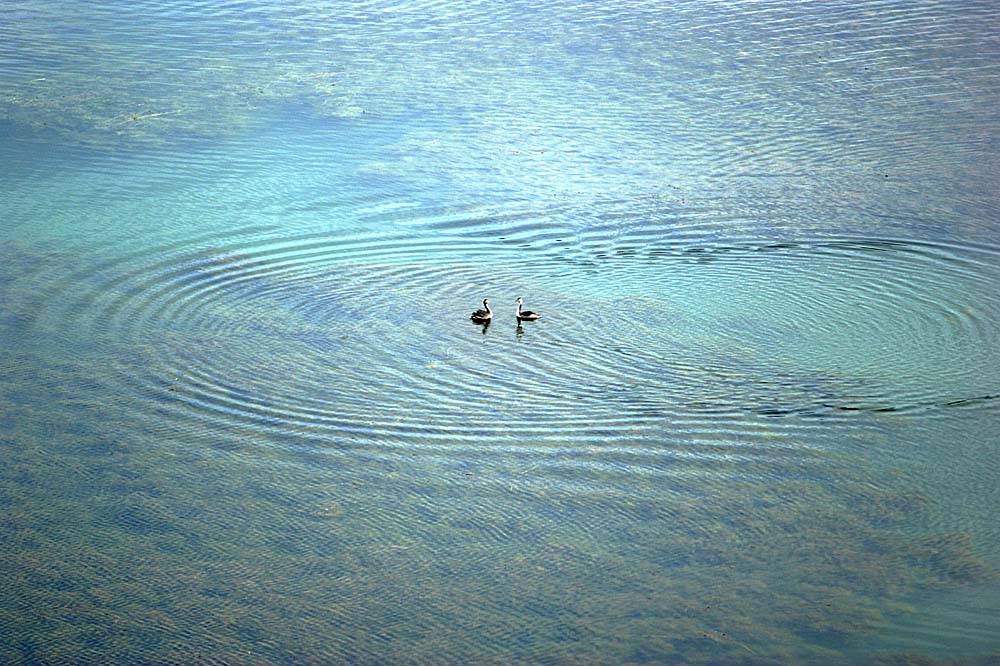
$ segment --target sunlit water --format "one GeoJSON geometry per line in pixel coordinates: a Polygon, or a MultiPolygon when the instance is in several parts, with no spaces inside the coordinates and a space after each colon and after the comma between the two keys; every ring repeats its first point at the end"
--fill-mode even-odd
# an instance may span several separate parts
{"type": "Polygon", "coordinates": [[[0,663],[90,663],[959,664],[996,663],[1000,649],[1000,477],[1000,33],[992,3],[624,3],[420,2],[62,3],[15,0],[0,7],[0,533],[0,663]],[[519,327],[513,315],[517,296],[544,317],[519,327]],[[485,329],[467,319],[489,297],[496,317],[485,329]]]}

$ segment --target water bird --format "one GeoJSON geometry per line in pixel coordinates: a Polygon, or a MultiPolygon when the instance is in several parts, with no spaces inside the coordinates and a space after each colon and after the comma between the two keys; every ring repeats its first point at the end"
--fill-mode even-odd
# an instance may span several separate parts
{"type": "Polygon", "coordinates": [[[478,309],[470,316],[470,320],[477,323],[488,323],[492,318],[492,312],[490,308],[488,299],[483,299],[483,309],[478,309]]]}
{"type": "Polygon", "coordinates": [[[540,318],[541,314],[531,311],[522,311],[523,298],[518,297],[516,301],[517,305],[516,317],[519,323],[522,321],[533,321],[540,318]]]}

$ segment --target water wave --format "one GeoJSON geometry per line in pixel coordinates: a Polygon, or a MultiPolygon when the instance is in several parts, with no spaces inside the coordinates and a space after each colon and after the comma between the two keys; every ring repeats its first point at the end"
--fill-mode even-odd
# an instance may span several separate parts
{"type": "Polygon", "coordinates": [[[794,417],[781,427],[793,430],[812,418],[834,421],[874,413],[924,414],[953,409],[996,409],[1000,390],[982,370],[994,363],[998,299],[979,300],[996,285],[996,248],[966,243],[781,230],[730,214],[700,210],[624,219],[613,201],[581,221],[564,210],[500,213],[364,205],[357,231],[315,230],[296,234],[265,227],[245,228],[127,252],[94,253],[70,275],[36,277],[41,286],[31,304],[39,330],[75,332],[102,346],[127,345],[143,349],[144,366],[124,368],[111,388],[141,396],[150,408],[213,423],[289,431],[340,446],[446,447],[527,445],[581,448],[619,442],[643,451],[668,427],[694,439],[719,436],[721,419],[794,417]],[[497,315],[485,330],[466,319],[482,297],[491,297],[497,315]],[[512,315],[516,294],[545,315],[518,328],[512,315]]]}

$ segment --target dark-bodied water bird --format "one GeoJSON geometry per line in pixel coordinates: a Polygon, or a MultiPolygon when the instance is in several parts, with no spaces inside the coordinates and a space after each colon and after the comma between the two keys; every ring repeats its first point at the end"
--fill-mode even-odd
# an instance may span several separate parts
{"type": "Polygon", "coordinates": [[[523,301],[521,297],[518,297],[516,301],[517,305],[516,317],[519,323],[522,321],[533,321],[540,318],[541,314],[531,311],[522,311],[522,307],[523,301]]]}
{"type": "Polygon", "coordinates": [[[492,312],[490,308],[488,299],[483,299],[483,309],[478,309],[470,316],[470,320],[477,323],[486,323],[492,320],[492,312]]]}

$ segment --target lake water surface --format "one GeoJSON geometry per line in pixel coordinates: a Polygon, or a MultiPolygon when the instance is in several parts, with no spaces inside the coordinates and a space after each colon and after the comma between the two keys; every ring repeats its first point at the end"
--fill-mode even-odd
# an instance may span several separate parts
{"type": "Polygon", "coordinates": [[[997,664],[1000,652],[1000,117],[1000,25],[994,2],[655,2],[392,1],[74,2],[6,0],[0,15],[0,664],[997,664]],[[513,315],[517,296],[544,318],[519,327],[513,315]],[[496,313],[488,328],[467,320],[486,297],[496,313]]]}

